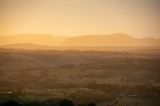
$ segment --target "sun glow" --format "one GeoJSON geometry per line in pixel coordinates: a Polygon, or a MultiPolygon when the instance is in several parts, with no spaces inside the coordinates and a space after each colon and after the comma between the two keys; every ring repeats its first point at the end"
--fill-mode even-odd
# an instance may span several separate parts
{"type": "Polygon", "coordinates": [[[121,32],[129,34],[133,36],[140,37],[152,36],[156,37],[159,36],[160,19],[159,8],[160,1],[156,0],[0,0],[0,35],[5,35],[22,34],[26,33],[41,34],[50,34],[58,36],[60,35],[71,36],[81,35],[88,34],[109,34],[114,33],[121,32]]]}

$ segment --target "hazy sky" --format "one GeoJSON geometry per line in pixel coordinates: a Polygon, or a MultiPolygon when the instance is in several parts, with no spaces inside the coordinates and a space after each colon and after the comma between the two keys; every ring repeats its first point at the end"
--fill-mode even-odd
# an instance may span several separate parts
{"type": "Polygon", "coordinates": [[[43,34],[64,35],[69,35],[73,36],[73,35],[96,34],[106,34],[122,32],[138,37],[142,37],[151,36],[160,37],[160,0],[0,0],[0,35],[16,34],[29,33],[43,34]]]}

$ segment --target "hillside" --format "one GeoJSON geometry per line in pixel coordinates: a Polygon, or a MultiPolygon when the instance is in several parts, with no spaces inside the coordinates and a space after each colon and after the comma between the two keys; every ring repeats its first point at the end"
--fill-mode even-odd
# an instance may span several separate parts
{"type": "Polygon", "coordinates": [[[54,87],[54,84],[79,84],[81,85],[90,83],[94,83],[105,84],[110,83],[121,84],[123,78],[123,84],[147,84],[151,82],[156,85],[160,83],[160,75],[159,70],[160,58],[159,51],[155,50],[149,50],[151,49],[139,51],[137,50],[129,52],[111,52],[85,51],[52,51],[54,50],[49,51],[37,50],[33,51],[21,50],[0,49],[0,70],[1,74],[0,75],[1,87],[26,87],[31,88],[34,84],[34,88],[39,87],[54,87]]]}

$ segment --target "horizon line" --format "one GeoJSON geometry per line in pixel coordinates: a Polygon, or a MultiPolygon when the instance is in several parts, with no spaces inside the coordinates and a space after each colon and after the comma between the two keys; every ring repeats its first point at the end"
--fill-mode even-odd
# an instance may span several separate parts
{"type": "Polygon", "coordinates": [[[97,34],[99,33],[95,34],[97,33],[89,34],[82,34],[68,35],[58,35],[47,33],[40,33],[42,34],[38,33],[26,33],[12,34],[0,34],[0,36],[20,36],[18,35],[24,36],[29,35],[42,36],[46,35],[46,36],[61,37],[71,37],[86,36],[102,36],[106,35],[104,36],[113,35],[120,34],[127,35],[134,38],[141,39],[149,38],[156,39],[160,39],[160,37],[158,36],[142,36],[144,37],[140,36],[142,37],[138,36],[134,36],[130,34],[119,32],[115,32],[117,33],[107,33],[109,34],[105,33],[107,34],[102,33],[104,34],[101,33],[97,34]]]}

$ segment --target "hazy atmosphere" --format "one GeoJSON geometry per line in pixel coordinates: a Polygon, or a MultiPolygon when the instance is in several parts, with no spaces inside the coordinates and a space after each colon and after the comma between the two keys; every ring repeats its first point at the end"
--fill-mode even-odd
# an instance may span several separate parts
{"type": "Polygon", "coordinates": [[[27,34],[25,33],[36,34],[50,34],[58,36],[60,35],[63,36],[73,36],[91,34],[103,34],[122,33],[126,33],[133,36],[138,37],[160,37],[160,11],[159,13],[160,7],[160,0],[0,0],[0,35],[27,34]]]}
{"type": "Polygon", "coordinates": [[[160,11],[160,0],[0,0],[0,106],[160,106],[160,11]]]}

